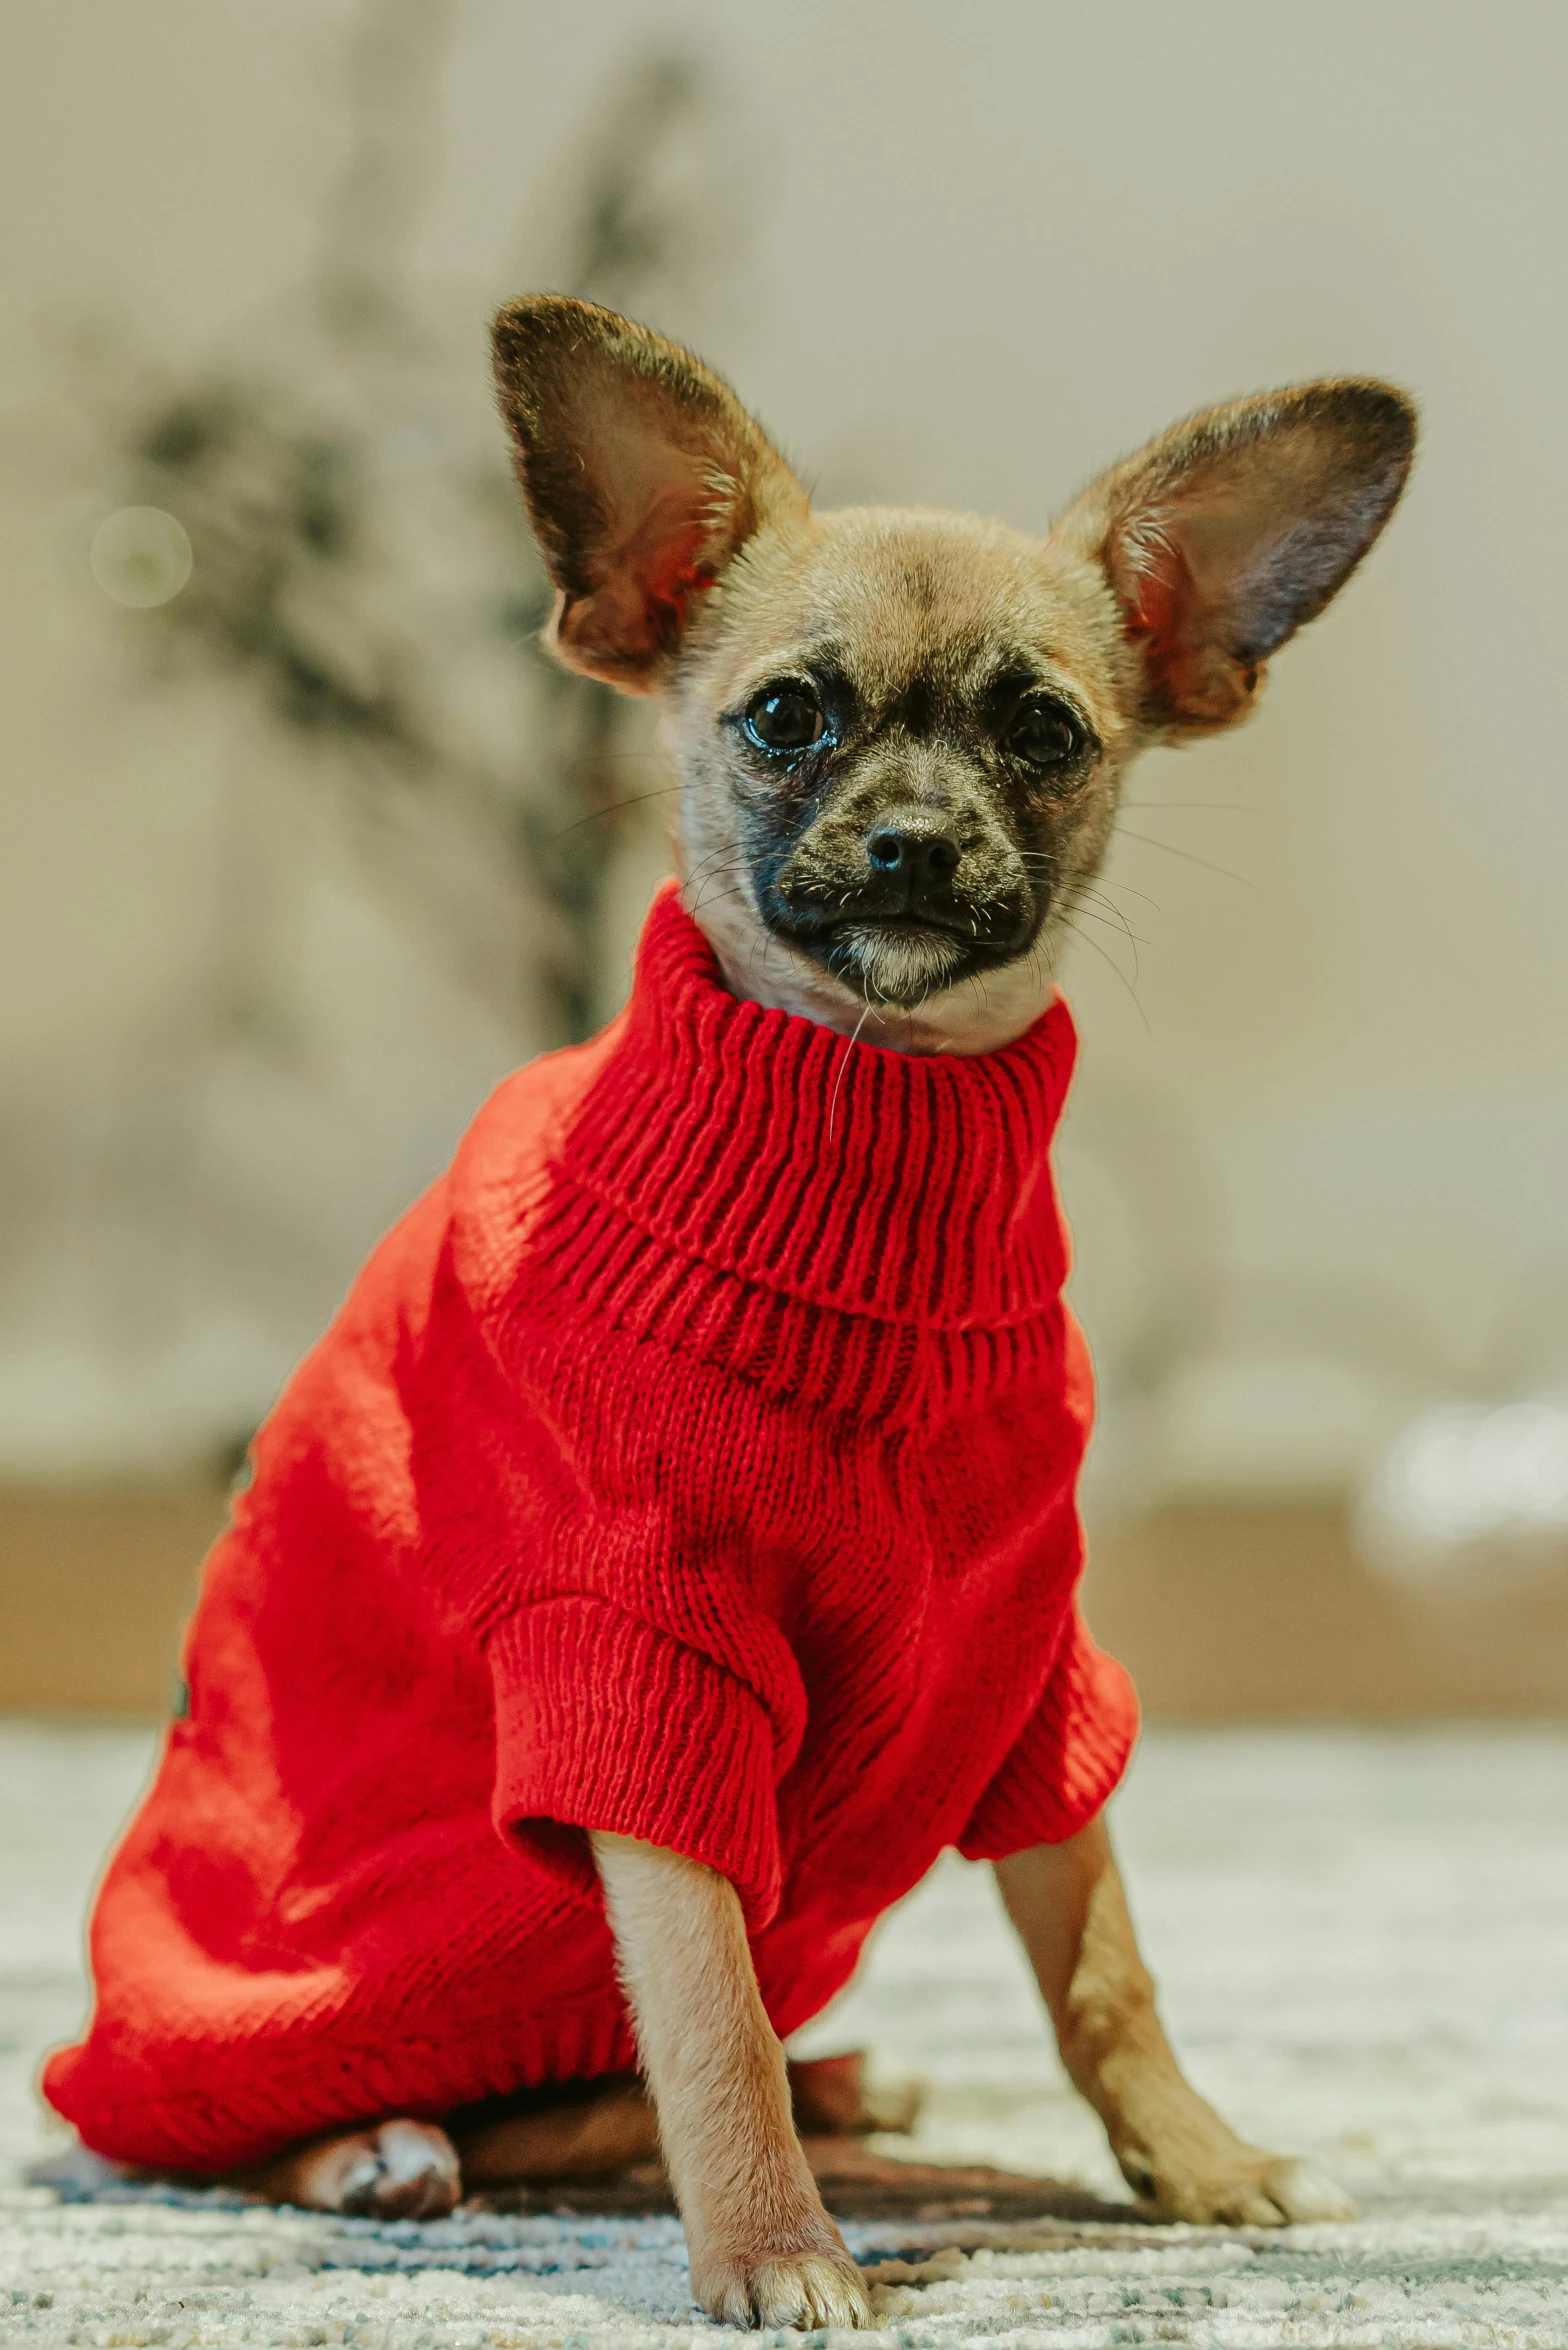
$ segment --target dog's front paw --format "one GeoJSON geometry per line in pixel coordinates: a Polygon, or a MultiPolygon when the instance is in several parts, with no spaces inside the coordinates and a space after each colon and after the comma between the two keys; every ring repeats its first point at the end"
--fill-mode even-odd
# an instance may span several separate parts
{"type": "Polygon", "coordinates": [[[1121,2160],[1129,2184],[1164,2217],[1196,2224],[1275,2228],[1292,2224],[1354,2219],[1356,2207],[1334,2181],[1312,2163],[1245,2147],[1218,2160],[1165,2166],[1132,2155],[1121,2160]]]}
{"type": "Polygon", "coordinates": [[[790,2328],[806,2331],[832,2327],[858,2327],[872,2323],[870,2305],[860,2272],[846,2253],[806,2251],[760,2255],[749,2259],[720,2253],[692,2263],[693,2295],[711,2317],[739,2327],[790,2328]]]}

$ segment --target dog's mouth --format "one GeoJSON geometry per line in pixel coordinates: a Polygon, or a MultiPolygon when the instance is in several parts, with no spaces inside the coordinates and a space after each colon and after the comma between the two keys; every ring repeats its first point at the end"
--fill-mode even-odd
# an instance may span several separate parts
{"type": "Polygon", "coordinates": [[[1038,917],[988,922],[955,907],[884,910],[851,902],[831,910],[804,912],[775,903],[762,909],[769,928],[868,1003],[885,1002],[911,1009],[940,992],[1014,960],[1028,949],[1039,926],[1038,917]]]}

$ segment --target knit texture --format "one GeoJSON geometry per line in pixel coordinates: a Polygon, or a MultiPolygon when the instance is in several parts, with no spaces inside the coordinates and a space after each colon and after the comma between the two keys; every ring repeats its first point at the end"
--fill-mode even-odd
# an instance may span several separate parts
{"type": "Polygon", "coordinates": [[[1061,1002],[1005,1051],[955,1060],[900,1056],[727,995],[705,940],[670,889],[651,910],[629,1009],[595,1042],[532,1063],[485,1105],[447,1174],[385,1239],[253,1444],[253,1478],[209,1560],[187,1644],[188,1709],[105,1880],[91,1928],[97,2004],[87,2037],[46,2066],[45,2093],[94,2148],[123,2160],[216,2171],[337,2123],[399,2112],[434,2115],[525,2085],[628,2067],[634,2054],[584,1830],[601,1828],[671,1846],[725,1873],[741,1896],[767,2011],[782,2034],[814,2015],[849,1977],[869,1929],[951,1843],[980,1858],[1070,1836],[1098,1811],[1123,1770],[1137,1722],[1127,1677],[1093,1647],[1075,1604],[1083,1554],[1074,1490],[1092,1409],[1086,1349],[1061,1299],[1067,1251],[1048,1161],[1076,1046],[1061,1002]]]}

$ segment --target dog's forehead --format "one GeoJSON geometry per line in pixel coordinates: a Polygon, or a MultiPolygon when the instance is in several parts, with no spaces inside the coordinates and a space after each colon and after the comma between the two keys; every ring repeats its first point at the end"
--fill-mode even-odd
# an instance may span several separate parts
{"type": "Polygon", "coordinates": [[[817,515],[811,533],[774,573],[765,600],[769,651],[791,650],[839,669],[866,700],[881,703],[921,684],[947,696],[979,691],[1002,670],[1023,663],[1074,673],[1093,669],[1096,633],[1068,567],[1057,560],[1050,545],[981,518],[923,510],[852,508],[817,515]]]}

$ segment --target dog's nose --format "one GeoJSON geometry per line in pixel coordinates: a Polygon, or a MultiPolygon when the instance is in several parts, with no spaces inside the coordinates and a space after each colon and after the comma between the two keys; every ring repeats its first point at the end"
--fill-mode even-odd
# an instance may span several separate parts
{"type": "Polygon", "coordinates": [[[881,826],[868,837],[867,851],[871,864],[880,874],[903,879],[912,887],[947,878],[958,868],[961,852],[957,840],[943,832],[881,826]]]}

